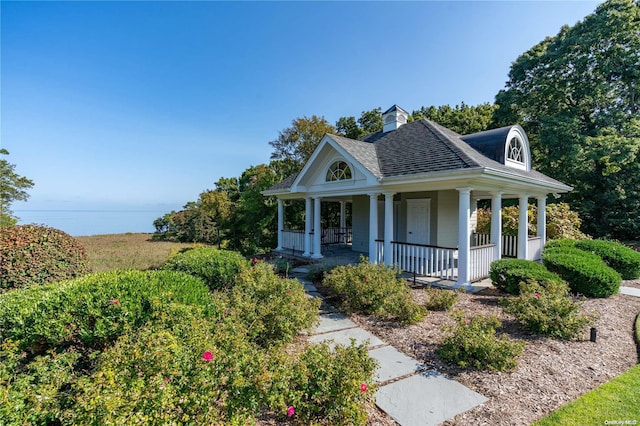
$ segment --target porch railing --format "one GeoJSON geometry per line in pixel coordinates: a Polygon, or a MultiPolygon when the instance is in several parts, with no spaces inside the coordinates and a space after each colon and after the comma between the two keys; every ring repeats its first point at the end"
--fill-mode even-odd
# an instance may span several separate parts
{"type": "MultiPolygon", "coordinates": [[[[457,280],[457,266],[458,250],[454,248],[399,242],[391,241],[392,259],[392,263],[400,269],[406,272],[413,272],[419,275],[435,277],[448,280],[457,280]]],[[[378,262],[382,263],[384,260],[384,242],[381,240],[376,240],[376,253],[378,262]]]]}
{"type": "Polygon", "coordinates": [[[347,245],[352,243],[352,228],[348,227],[329,227],[327,228],[323,228],[322,233],[322,244],[328,245],[333,244],[342,244],[347,245]]]}
{"type": "Polygon", "coordinates": [[[529,237],[528,240],[527,259],[535,261],[541,260],[542,245],[542,241],[541,237],[529,237]]]}
{"type": "Polygon", "coordinates": [[[282,248],[285,249],[297,251],[304,251],[304,230],[296,230],[286,229],[282,231],[282,248]]]}
{"type": "Polygon", "coordinates": [[[470,265],[469,278],[472,282],[489,276],[490,266],[495,259],[495,254],[494,252],[495,244],[487,244],[470,248],[470,265]]]}
{"type": "MultiPolygon", "coordinates": [[[[514,235],[502,235],[502,257],[508,257],[517,258],[517,243],[518,237],[514,235]]],[[[486,245],[491,244],[491,238],[490,234],[482,233],[473,233],[471,236],[471,246],[474,247],[486,245]]]]}

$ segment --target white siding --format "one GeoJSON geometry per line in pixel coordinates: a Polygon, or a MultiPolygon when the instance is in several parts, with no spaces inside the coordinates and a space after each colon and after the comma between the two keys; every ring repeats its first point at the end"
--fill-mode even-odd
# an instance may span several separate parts
{"type": "Polygon", "coordinates": [[[436,245],[446,247],[458,247],[458,191],[454,190],[446,190],[438,192],[437,219],[437,224],[436,245]]]}
{"type": "Polygon", "coordinates": [[[369,196],[365,195],[360,196],[354,196],[352,200],[352,230],[353,234],[352,241],[352,250],[359,252],[368,253],[369,245],[369,196]]]}

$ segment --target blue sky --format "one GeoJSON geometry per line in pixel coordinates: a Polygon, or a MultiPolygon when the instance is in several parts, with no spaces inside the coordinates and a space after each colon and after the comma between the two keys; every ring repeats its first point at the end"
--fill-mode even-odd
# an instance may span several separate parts
{"type": "Polygon", "coordinates": [[[204,2],[1,2],[1,110],[0,145],[10,151],[9,161],[17,165],[17,172],[35,181],[28,203],[16,203],[13,209],[177,209],[223,177],[239,176],[248,166],[270,161],[269,143],[298,116],[317,114],[333,123],[342,116],[359,116],[362,111],[397,104],[409,111],[430,105],[492,102],[496,93],[504,87],[511,62],[545,37],[555,35],[563,24],[573,25],[595,9],[597,2],[204,2]]]}

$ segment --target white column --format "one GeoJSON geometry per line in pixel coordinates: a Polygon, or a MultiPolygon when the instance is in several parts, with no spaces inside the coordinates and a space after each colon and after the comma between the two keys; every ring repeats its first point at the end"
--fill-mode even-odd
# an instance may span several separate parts
{"type": "Polygon", "coordinates": [[[538,211],[537,226],[537,234],[541,239],[541,248],[544,248],[546,241],[546,196],[538,196],[537,199],[537,207],[538,211]]]}
{"type": "Polygon", "coordinates": [[[284,213],[283,200],[278,198],[277,200],[278,210],[278,219],[277,242],[278,244],[276,250],[281,252],[282,248],[283,240],[284,218],[284,213]]]}
{"type": "Polygon", "coordinates": [[[369,193],[370,200],[369,215],[369,259],[370,263],[377,263],[376,241],[377,237],[378,227],[378,204],[377,200],[379,193],[369,193]]]}
{"type": "Polygon", "coordinates": [[[518,232],[518,253],[517,257],[520,259],[528,259],[528,195],[521,195],[519,198],[519,209],[518,232]]]}
{"type": "Polygon", "coordinates": [[[384,212],[385,216],[384,231],[384,261],[385,265],[391,265],[393,261],[391,242],[393,238],[393,223],[394,225],[393,209],[394,193],[385,193],[385,208],[384,212]]]}
{"type": "Polygon", "coordinates": [[[314,200],[314,227],[313,250],[312,258],[322,258],[321,247],[321,237],[322,233],[321,224],[321,198],[317,196],[314,200]]]}
{"type": "Polygon", "coordinates": [[[305,201],[305,223],[304,246],[304,251],[303,256],[307,257],[311,255],[311,242],[312,222],[312,215],[311,198],[306,196],[305,201]]]}
{"type": "Polygon", "coordinates": [[[340,225],[339,223],[340,228],[339,232],[342,234],[340,238],[341,245],[342,244],[346,244],[346,202],[344,201],[340,201],[340,225]]]}
{"type": "Polygon", "coordinates": [[[467,286],[470,285],[470,205],[470,196],[471,188],[456,188],[459,192],[458,242],[458,280],[455,287],[467,286]]]}
{"type": "Polygon", "coordinates": [[[491,218],[491,243],[495,244],[494,253],[494,259],[497,260],[501,258],[502,252],[502,218],[501,214],[502,202],[502,192],[492,193],[491,206],[492,215],[491,218]]]}

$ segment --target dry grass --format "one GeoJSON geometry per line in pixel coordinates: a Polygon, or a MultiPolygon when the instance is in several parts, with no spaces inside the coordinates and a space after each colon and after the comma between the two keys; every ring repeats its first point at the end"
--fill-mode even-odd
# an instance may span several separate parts
{"type": "Polygon", "coordinates": [[[183,248],[194,246],[190,244],[158,241],[151,241],[151,234],[128,234],[116,234],[76,237],[86,249],[90,259],[93,272],[101,272],[119,269],[130,269],[143,270],[159,268],[170,256],[183,248]]]}

